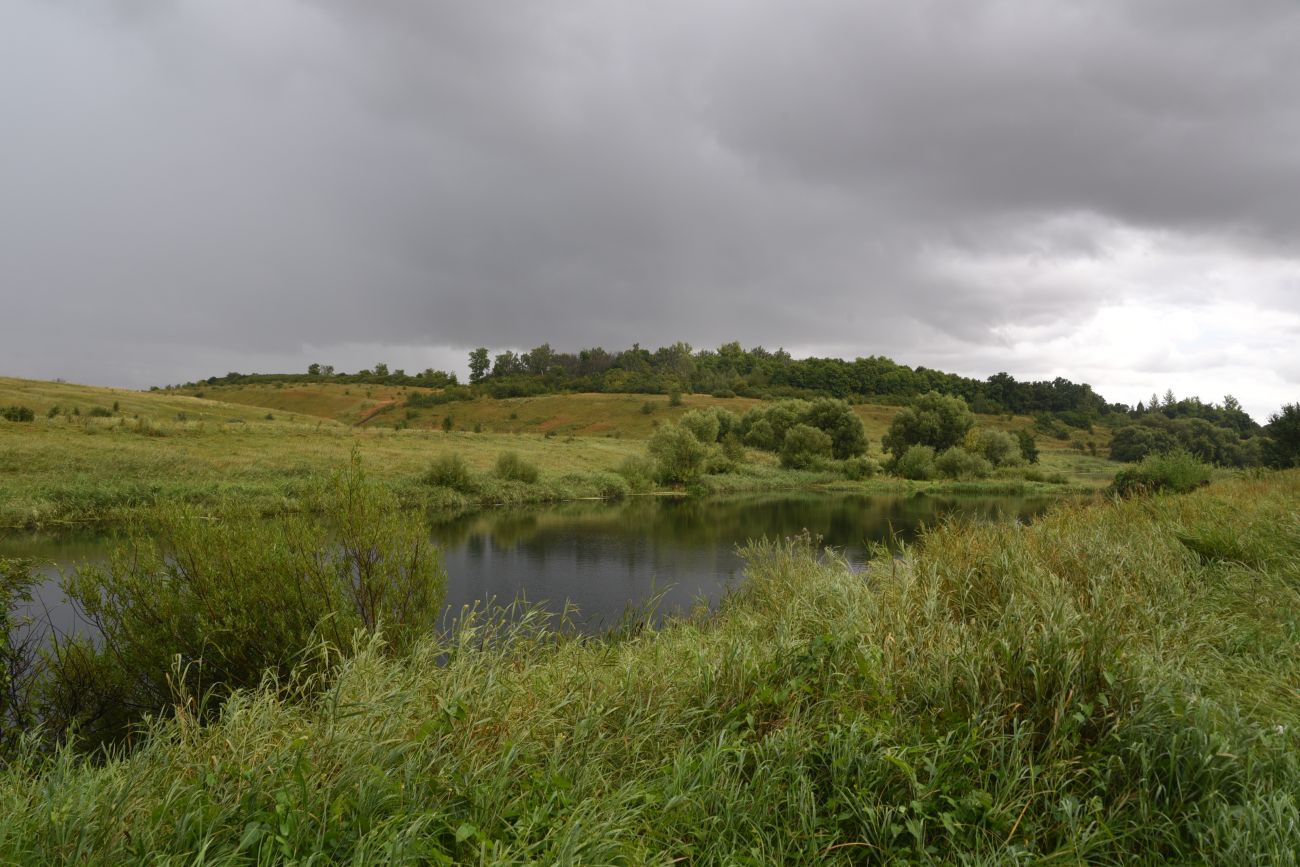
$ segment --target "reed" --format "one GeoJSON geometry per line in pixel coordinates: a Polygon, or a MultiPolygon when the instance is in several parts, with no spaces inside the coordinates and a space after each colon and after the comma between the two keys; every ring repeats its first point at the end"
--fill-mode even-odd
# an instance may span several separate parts
{"type": "Polygon", "coordinates": [[[748,579],[721,607],[654,626],[642,621],[601,640],[554,631],[538,611],[463,611],[452,628],[394,658],[378,636],[323,671],[284,675],[232,695],[212,723],[181,714],[152,722],[139,748],[86,759],[72,751],[19,750],[0,780],[0,861],[18,863],[273,863],[912,864],[1169,863],[1295,864],[1300,847],[1300,513],[1300,471],[1224,481],[1189,495],[1063,506],[1031,526],[950,524],[933,530],[899,559],[884,552],[863,571],[823,553],[807,538],[760,541],[747,548],[748,579]]]}

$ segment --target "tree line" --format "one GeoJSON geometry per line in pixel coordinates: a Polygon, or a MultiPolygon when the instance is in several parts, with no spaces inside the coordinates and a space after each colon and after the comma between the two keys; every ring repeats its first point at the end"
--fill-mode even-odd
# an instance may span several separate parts
{"type": "Polygon", "coordinates": [[[759,398],[806,397],[904,400],[934,391],[962,397],[976,412],[1065,413],[1087,419],[1130,410],[1126,405],[1108,403],[1088,385],[1059,378],[1048,381],[1021,382],[1003,371],[983,381],[921,366],[913,368],[880,355],[850,359],[811,357],[797,360],[783,349],[743,348],[739,342],[729,342],[713,350],[695,350],[688,344],[680,342],[651,351],[637,344],[626,350],[611,353],[598,346],[574,353],[555,351],[547,342],[522,354],[509,350],[494,355],[484,346],[470,352],[470,383],[496,397],[514,397],[565,391],[656,393],[678,392],[759,398]]]}
{"type": "Polygon", "coordinates": [[[1290,428],[1300,410],[1288,405],[1260,426],[1230,394],[1221,403],[1205,402],[1196,397],[1178,398],[1170,391],[1133,405],[1105,401],[1090,385],[1061,378],[1023,382],[1003,371],[982,380],[920,366],[912,367],[876,355],[851,359],[813,357],[796,359],[783,349],[745,348],[735,340],[713,349],[696,350],[682,341],[653,350],[636,345],[614,353],[598,346],[573,352],[557,351],[547,342],[525,352],[478,347],[469,353],[469,384],[460,384],[456,373],[427,369],[412,375],[381,362],[353,373],[337,371],[333,365],[313,363],[304,374],[228,373],[186,386],[325,381],[438,388],[438,393],[411,395],[411,405],[432,405],[481,396],[504,398],[571,392],[671,394],[688,393],[766,399],[823,397],[907,404],[931,393],[960,398],[974,413],[1009,413],[1038,416],[1067,437],[1066,427],[1090,429],[1095,422],[1114,428],[1111,457],[1129,462],[1182,448],[1205,461],[1224,466],[1287,465],[1300,459],[1289,457],[1290,428]]]}

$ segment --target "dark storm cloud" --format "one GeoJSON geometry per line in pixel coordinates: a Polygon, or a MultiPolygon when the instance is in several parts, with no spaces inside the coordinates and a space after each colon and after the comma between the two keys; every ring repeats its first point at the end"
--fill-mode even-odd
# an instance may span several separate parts
{"type": "MultiPolygon", "coordinates": [[[[522,4],[319,0],[88,3],[21,0],[0,13],[0,126],[6,149],[0,172],[0,265],[11,363],[30,375],[51,335],[65,346],[62,364],[139,383],[202,374],[197,359],[301,360],[303,352],[362,347],[586,345],[729,340],[896,357],[985,375],[997,368],[1087,378],[1059,344],[1093,317],[1122,304],[1206,309],[1231,300],[1287,326],[1298,314],[1295,238],[1300,237],[1300,9],[1291,0],[1102,2],[789,2],[722,0],[637,4],[590,0],[522,4]]],[[[1196,354],[1182,346],[1170,356],[1223,367],[1221,347],[1196,354]]]]}

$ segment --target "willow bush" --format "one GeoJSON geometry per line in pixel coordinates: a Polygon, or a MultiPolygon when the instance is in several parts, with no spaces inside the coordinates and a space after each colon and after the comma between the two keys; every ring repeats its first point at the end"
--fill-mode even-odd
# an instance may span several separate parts
{"type": "Polygon", "coordinates": [[[350,650],[357,635],[383,633],[388,647],[398,652],[433,632],[445,595],[445,573],[419,512],[403,511],[387,487],[368,480],[355,454],[350,464],[306,495],[306,511],[269,518],[232,506],[218,520],[186,507],[132,522],[104,565],[85,565],[64,578],[64,591],[99,634],[56,638],[43,715],[57,731],[78,728],[91,743],[120,737],[135,720],[189,702],[208,715],[232,690],[255,687],[267,676],[283,681],[299,668],[318,669],[333,651],[350,650]]]}

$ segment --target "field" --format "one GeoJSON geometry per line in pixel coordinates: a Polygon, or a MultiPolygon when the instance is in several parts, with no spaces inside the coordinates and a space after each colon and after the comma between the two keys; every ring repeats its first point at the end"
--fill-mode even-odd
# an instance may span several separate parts
{"type": "Polygon", "coordinates": [[[481,612],[399,658],[370,647],[339,661],[325,678],[273,684],[234,697],[214,724],[200,725],[187,713],[156,724],[137,752],[89,764],[72,753],[20,756],[0,779],[0,861],[7,863],[331,863],[876,864],[1202,863],[1296,865],[1300,844],[1300,517],[1300,471],[1218,483],[1191,495],[1062,507],[1033,525],[943,526],[899,559],[886,556],[859,572],[797,540],[751,548],[747,583],[719,609],[656,627],[643,623],[601,640],[556,636],[536,620],[481,612]]]}
{"type": "MultiPolygon", "coordinates": [[[[0,422],[0,526],[42,526],[63,522],[114,520],[142,507],[185,502],[213,508],[232,498],[269,512],[295,508],[306,485],[342,465],[355,448],[372,474],[391,483],[409,504],[458,508],[475,503],[546,501],[625,494],[626,486],[612,473],[625,458],[644,453],[645,441],[655,427],[694,408],[717,405],[740,413],[757,401],[688,396],[675,408],[665,396],[576,394],[502,400],[479,399],[416,410],[413,418],[405,418],[403,389],[334,385],[206,389],[201,397],[169,391],[143,393],[55,383],[0,378],[0,405],[30,406],[38,417],[31,423],[0,422]],[[457,494],[419,482],[435,457],[458,454],[482,481],[476,491],[457,494]],[[501,452],[514,451],[541,471],[536,484],[491,482],[491,469],[501,452]],[[441,431],[441,419],[451,414],[454,421],[451,433],[441,431]]],[[[843,483],[834,474],[780,471],[770,454],[754,451],[738,473],[705,479],[705,490],[733,492],[843,483]]],[[[1107,483],[1116,465],[1052,437],[1039,437],[1043,471],[1077,486],[1096,487],[1107,483]]],[[[858,405],[876,456],[880,456],[880,438],[897,407],[858,405]]],[[[1030,425],[1030,419],[983,416],[980,424],[1011,429],[1030,425]]],[[[927,484],[878,479],[861,484],[889,490],[910,490],[927,484]]]]}
{"type": "MultiPolygon", "coordinates": [[[[500,399],[482,398],[408,410],[404,403],[410,395],[424,396],[433,393],[427,389],[352,384],[314,383],[274,385],[266,384],[219,386],[180,390],[169,394],[197,395],[234,404],[301,413],[354,424],[440,429],[445,418],[451,416],[454,430],[472,430],[476,424],[485,432],[546,433],[581,436],[613,436],[647,437],[658,423],[675,420],[691,409],[716,407],[740,414],[764,402],[747,398],[719,398],[707,395],[680,395],[681,404],[675,407],[665,395],[576,393],[500,399]]],[[[866,403],[854,406],[870,439],[878,443],[899,407],[866,403]]],[[[1067,441],[1044,437],[1039,447],[1049,450],[1074,450],[1073,442],[1093,442],[1103,453],[1108,442],[1108,432],[1100,428],[1093,432],[1075,431],[1067,441]]],[[[980,425],[1012,431],[1033,426],[1033,420],[1023,416],[980,416],[980,425]]]]}

